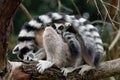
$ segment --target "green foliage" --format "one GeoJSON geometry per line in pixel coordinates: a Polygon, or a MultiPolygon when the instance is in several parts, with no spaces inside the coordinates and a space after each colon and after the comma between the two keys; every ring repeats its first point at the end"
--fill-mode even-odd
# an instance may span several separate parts
{"type": "MultiPolygon", "coordinates": [[[[32,0],[24,0],[23,3],[24,5],[28,10],[32,16],[33,17],[39,15],[44,14],[48,12],[54,12],[58,11],[58,7],[57,0],[34,0],[36,1],[32,0]]],[[[84,12],[88,12],[90,15],[90,20],[92,21],[98,19],[98,16],[100,15],[95,15],[98,13],[94,3],[93,0],[90,0],[88,3],[87,0],[73,0],[78,8],[81,14],[86,13],[84,12]]],[[[21,28],[24,23],[24,22],[28,21],[24,14],[19,10],[21,9],[18,9],[15,16],[14,17],[14,29],[15,35],[17,35],[21,28]]],[[[72,2],[70,1],[72,0],[61,0],[62,5],[63,5],[68,8],[72,10],[73,12],[66,11],[65,9],[61,8],[61,11],[66,13],[69,14],[76,14],[76,15],[78,14],[72,2]]]]}
{"type": "Polygon", "coordinates": [[[8,53],[9,60],[13,60],[17,59],[16,55],[11,53],[13,52],[12,51],[14,47],[17,43],[17,39],[16,35],[11,35],[9,41],[8,47],[8,51],[9,55],[8,53]]]}

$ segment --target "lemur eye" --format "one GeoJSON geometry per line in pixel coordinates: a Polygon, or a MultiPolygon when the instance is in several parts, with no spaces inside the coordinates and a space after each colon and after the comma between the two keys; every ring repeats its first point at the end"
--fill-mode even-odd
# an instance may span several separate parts
{"type": "Polygon", "coordinates": [[[71,37],[67,37],[67,39],[71,39],[71,37]]]}
{"type": "Polygon", "coordinates": [[[56,28],[56,27],[53,23],[52,26],[55,30],[56,28]]]}
{"type": "Polygon", "coordinates": [[[57,29],[62,30],[64,29],[64,26],[61,26],[57,29]]]}

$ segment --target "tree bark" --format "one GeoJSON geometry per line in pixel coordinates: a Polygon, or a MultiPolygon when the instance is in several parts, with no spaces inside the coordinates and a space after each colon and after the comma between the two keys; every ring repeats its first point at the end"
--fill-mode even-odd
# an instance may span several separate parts
{"type": "Polygon", "coordinates": [[[97,69],[93,69],[89,71],[85,72],[86,73],[82,76],[79,74],[77,73],[81,70],[80,69],[78,70],[73,71],[75,72],[69,73],[67,77],[64,77],[62,73],[61,74],[60,69],[54,68],[50,68],[46,70],[45,71],[43,74],[39,74],[36,69],[36,63],[38,62],[32,62],[29,64],[24,64],[21,69],[27,73],[31,75],[31,79],[34,80],[97,80],[105,78],[112,76],[114,76],[120,74],[120,59],[116,59],[114,60],[108,61],[101,63],[99,68],[97,69]]]}
{"type": "Polygon", "coordinates": [[[7,56],[6,58],[7,53],[8,41],[8,37],[10,32],[11,26],[11,21],[14,14],[21,1],[22,0],[0,0],[0,77],[3,77],[7,71],[8,71],[7,68],[7,56]],[[4,72],[4,75],[3,74],[4,72]]]}
{"type": "MultiPolygon", "coordinates": [[[[118,22],[120,21],[118,18],[118,12],[119,4],[119,0],[110,0],[110,4],[113,5],[109,7],[109,13],[112,20],[118,22]]],[[[117,44],[118,43],[114,44],[114,46],[111,50],[112,54],[111,52],[111,58],[114,59],[118,58],[119,56],[118,52],[119,54],[119,48],[118,50],[119,43],[117,44]]],[[[117,32],[119,29],[119,24],[118,24],[114,22],[113,21],[114,26],[113,24],[112,27],[113,33],[117,32]]],[[[112,42],[114,40],[117,34],[113,34],[111,38],[112,42]]]]}

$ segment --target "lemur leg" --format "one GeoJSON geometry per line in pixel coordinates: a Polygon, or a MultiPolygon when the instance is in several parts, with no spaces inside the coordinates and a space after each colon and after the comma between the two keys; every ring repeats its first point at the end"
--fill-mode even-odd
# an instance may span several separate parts
{"type": "Polygon", "coordinates": [[[76,38],[76,36],[72,33],[68,32],[64,32],[63,35],[64,40],[68,43],[70,49],[73,62],[72,67],[62,68],[61,67],[61,72],[63,72],[63,75],[66,76],[67,76],[67,74],[72,72],[78,68],[78,65],[79,67],[82,63],[82,57],[81,53],[82,55],[81,50],[81,45],[76,38]]]}
{"type": "Polygon", "coordinates": [[[52,27],[46,27],[44,32],[43,35],[43,45],[46,52],[46,60],[39,60],[39,62],[37,66],[39,68],[37,68],[40,73],[43,73],[45,69],[47,69],[54,65],[58,67],[59,68],[65,65],[66,65],[66,56],[65,52],[64,43],[62,39],[52,27]]]}

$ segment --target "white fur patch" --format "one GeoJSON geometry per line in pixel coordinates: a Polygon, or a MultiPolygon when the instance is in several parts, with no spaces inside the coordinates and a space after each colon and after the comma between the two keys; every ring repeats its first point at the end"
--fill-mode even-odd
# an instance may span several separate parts
{"type": "Polygon", "coordinates": [[[95,45],[97,46],[97,49],[103,50],[103,46],[99,45],[95,45]]]}
{"type": "MultiPolygon", "coordinates": [[[[31,48],[33,47],[29,45],[33,45],[34,44],[30,41],[25,41],[23,42],[19,42],[15,48],[17,48],[18,46],[19,50],[20,50],[26,46],[26,47],[31,48]]],[[[13,51],[14,51],[14,50],[13,49],[13,51]]]]}
{"type": "Polygon", "coordinates": [[[92,26],[94,25],[88,24],[85,26],[89,29],[92,29],[96,27],[92,26]]]}
{"type": "Polygon", "coordinates": [[[42,24],[43,23],[39,23],[35,20],[31,20],[28,24],[36,28],[40,28],[42,24]]]}
{"type": "Polygon", "coordinates": [[[52,22],[52,19],[50,18],[46,15],[41,15],[43,16],[39,16],[39,17],[44,24],[46,24],[52,22]]]}
{"type": "Polygon", "coordinates": [[[99,38],[95,38],[95,41],[98,43],[102,43],[102,40],[99,38]]]}
{"type": "Polygon", "coordinates": [[[15,62],[9,61],[9,62],[12,66],[12,71],[21,66],[23,64],[20,62],[15,62]]]}
{"type": "Polygon", "coordinates": [[[88,31],[84,32],[85,35],[89,35],[92,36],[90,32],[88,31]]]}
{"type": "Polygon", "coordinates": [[[35,32],[33,31],[28,32],[24,29],[22,29],[19,35],[19,37],[35,37],[35,32]]]}
{"type": "Polygon", "coordinates": [[[79,28],[81,32],[83,32],[88,29],[84,26],[80,26],[79,28]]]}
{"type": "Polygon", "coordinates": [[[85,18],[81,18],[78,20],[82,23],[86,21],[86,19],[85,18]]]}
{"type": "Polygon", "coordinates": [[[63,16],[57,13],[52,13],[52,17],[57,20],[57,19],[61,19],[63,16]]]}
{"type": "Polygon", "coordinates": [[[96,29],[98,32],[97,28],[90,24],[87,24],[86,26],[88,30],[92,29],[96,29]]]}
{"type": "Polygon", "coordinates": [[[75,19],[75,16],[73,15],[69,16],[74,19],[75,19]]]}
{"type": "Polygon", "coordinates": [[[80,27],[79,21],[78,20],[74,20],[72,21],[74,26],[76,27],[80,27]]]}
{"type": "Polygon", "coordinates": [[[65,25],[66,26],[71,26],[71,23],[66,22],[65,25]]]}
{"type": "Polygon", "coordinates": [[[31,41],[23,41],[25,42],[20,42],[19,45],[24,46],[28,46],[33,45],[33,42],[31,41]]]}
{"type": "Polygon", "coordinates": [[[55,25],[57,29],[64,24],[60,23],[54,23],[54,25],[55,25]]]}
{"type": "Polygon", "coordinates": [[[65,20],[71,23],[73,22],[71,21],[73,21],[69,15],[65,15],[65,20]]]}
{"type": "Polygon", "coordinates": [[[96,36],[99,37],[101,35],[97,34],[99,33],[95,31],[93,32],[92,33],[95,38],[96,36]]]}

